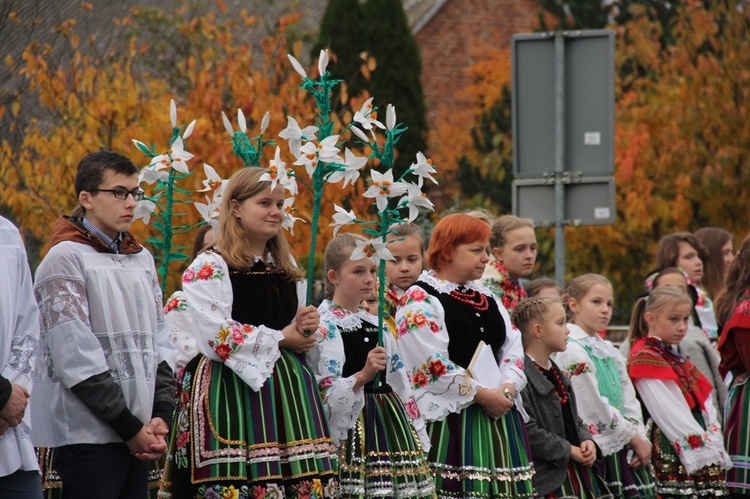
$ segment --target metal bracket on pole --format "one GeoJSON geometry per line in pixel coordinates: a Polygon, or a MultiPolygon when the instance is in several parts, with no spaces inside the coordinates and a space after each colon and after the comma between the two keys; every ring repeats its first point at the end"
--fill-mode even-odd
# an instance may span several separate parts
{"type": "Polygon", "coordinates": [[[567,172],[569,171],[560,172],[554,171],[556,172],[549,172],[543,173],[543,185],[564,184],[582,183],[583,179],[583,174],[580,172],[567,172]]]}

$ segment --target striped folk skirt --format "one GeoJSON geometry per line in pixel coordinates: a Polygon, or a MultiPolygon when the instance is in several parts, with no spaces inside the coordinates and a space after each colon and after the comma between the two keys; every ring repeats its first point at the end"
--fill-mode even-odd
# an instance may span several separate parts
{"type": "Polygon", "coordinates": [[[550,494],[544,495],[544,499],[613,499],[616,497],[609,490],[600,475],[597,466],[585,467],[571,459],[568,461],[568,473],[566,479],[556,492],[550,494]]]}
{"type": "Polygon", "coordinates": [[[656,499],[657,495],[656,485],[651,466],[641,466],[636,469],[629,468],[628,449],[627,446],[619,451],[604,458],[603,468],[599,467],[605,482],[605,483],[614,497],[623,498],[656,499]]]}
{"type": "Polygon", "coordinates": [[[654,423],[651,431],[652,451],[652,463],[654,468],[658,493],[660,498],[675,498],[720,497],[728,496],[728,491],[726,485],[726,472],[718,466],[707,466],[690,475],[682,465],[679,457],[669,441],[654,423]]]}
{"type": "Polygon", "coordinates": [[[431,443],[428,459],[435,475],[437,498],[530,498],[535,496],[532,480],[533,472],[525,426],[516,408],[512,408],[506,415],[496,420],[486,415],[478,404],[473,404],[458,413],[452,413],[442,420],[428,423],[428,431],[431,443]]]}
{"type": "Polygon", "coordinates": [[[749,383],[750,377],[746,372],[737,376],[733,381],[728,394],[725,412],[724,441],[733,466],[727,473],[727,482],[730,492],[738,494],[750,495],[750,388],[749,383]]]}
{"type": "Polygon", "coordinates": [[[281,348],[281,357],[275,364],[273,374],[258,392],[254,391],[223,364],[199,355],[186,366],[177,396],[178,404],[173,423],[160,497],[179,499],[188,498],[221,498],[246,499],[258,497],[291,498],[333,498],[338,496],[338,465],[335,448],[328,428],[314,376],[302,358],[288,350],[281,348]]]}
{"type": "Polygon", "coordinates": [[[401,401],[395,393],[390,393],[365,393],[365,403],[353,429],[349,430],[347,439],[341,442],[339,456],[341,497],[361,499],[373,497],[394,498],[434,498],[434,480],[417,434],[412,426],[401,401]]]}

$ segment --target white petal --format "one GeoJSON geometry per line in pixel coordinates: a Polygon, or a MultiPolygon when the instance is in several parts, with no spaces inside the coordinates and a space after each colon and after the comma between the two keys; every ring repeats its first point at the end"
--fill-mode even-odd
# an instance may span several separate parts
{"type": "Polygon", "coordinates": [[[244,114],[240,108],[238,108],[237,112],[238,124],[241,132],[246,133],[246,120],[244,114]]]}
{"type": "Polygon", "coordinates": [[[263,134],[266,130],[269,124],[270,118],[270,112],[267,111],[264,116],[262,120],[260,133],[263,134]]]}
{"type": "Polygon", "coordinates": [[[363,131],[358,128],[354,126],[353,125],[350,129],[355,135],[363,141],[369,143],[369,140],[367,136],[363,131]]]}
{"type": "Polygon", "coordinates": [[[184,133],[183,134],[183,140],[186,139],[192,135],[196,122],[196,120],[193,120],[187,127],[184,133]]]}
{"type": "Polygon", "coordinates": [[[177,171],[183,173],[189,173],[189,169],[187,164],[183,161],[174,161],[172,164],[172,168],[177,171]]]}
{"type": "Polygon", "coordinates": [[[287,56],[292,65],[294,69],[298,74],[304,78],[308,78],[306,72],[302,66],[296,58],[295,58],[290,54],[287,55],[287,56]]]}
{"type": "Polygon", "coordinates": [[[223,111],[222,112],[222,118],[225,129],[232,138],[234,137],[234,132],[231,123],[223,111]]]}
{"type": "Polygon", "coordinates": [[[177,114],[175,101],[172,98],[170,101],[170,118],[172,127],[174,128],[176,127],[177,119],[177,114]]]}
{"type": "Polygon", "coordinates": [[[328,50],[321,50],[318,62],[318,68],[320,77],[325,74],[327,66],[329,62],[329,57],[328,50]]]}
{"type": "Polygon", "coordinates": [[[392,104],[388,104],[386,114],[386,126],[388,130],[392,130],[396,124],[396,113],[395,108],[392,104]]]}

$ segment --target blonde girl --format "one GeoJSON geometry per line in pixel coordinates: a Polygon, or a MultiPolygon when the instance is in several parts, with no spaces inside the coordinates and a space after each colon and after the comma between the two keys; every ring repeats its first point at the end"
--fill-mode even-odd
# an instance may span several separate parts
{"type": "Polygon", "coordinates": [[[527,294],[520,279],[531,275],[537,254],[537,243],[532,220],[511,215],[506,215],[499,218],[493,223],[490,241],[491,258],[481,279],[481,283],[493,292],[507,310],[511,313],[519,300],[525,298],[527,294]]]}
{"type": "Polygon", "coordinates": [[[661,286],[652,290],[647,297],[641,298],[634,307],[629,334],[633,346],[628,361],[628,370],[653,424],[650,435],[653,446],[652,457],[658,492],[661,498],[674,497],[727,496],[725,470],[731,467],[731,462],[726,452],[716,411],[710,399],[712,387],[706,378],[689,362],[671,348],[680,342],[687,332],[688,322],[693,304],[689,296],[682,290],[669,286],[661,286]]]}
{"type": "Polygon", "coordinates": [[[326,298],[320,306],[321,322],[316,335],[317,346],[307,354],[318,380],[332,434],[340,448],[341,498],[389,497],[396,498],[428,498],[434,495],[434,482],[423,452],[423,445],[429,450],[424,418],[420,414],[412,395],[412,389],[394,339],[390,334],[383,334],[383,346],[378,346],[378,319],[358,306],[371,293],[377,281],[377,265],[367,258],[351,260],[352,253],[361,237],[350,234],[336,236],[328,245],[325,254],[326,298]]]}
{"type": "Polygon", "coordinates": [[[412,223],[402,223],[391,227],[392,233],[387,238],[388,248],[395,259],[386,261],[386,275],[387,285],[385,295],[384,319],[392,334],[396,337],[395,322],[395,313],[399,302],[404,293],[418,278],[423,269],[424,263],[424,255],[423,232],[418,226],[412,223]]]}
{"type": "Polygon", "coordinates": [[[611,283],[603,276],[596,274],[586,274],[572,279],[566,287],[567,305],[571,322],[567,325],[570,331],[567,350],[554,355],[554,359],[568,377],[579,399],[578,414],[588,428],[605,458],[604,478],[611,492],[617,497],[656,497],[654,484],[649,468],[651,446],[647,438],[640,404],[636,398],[634,388],[627,374],[625,359],[613,345],[599,336],[597,332],[607,327],[612,316],[613,290],[611,283]]]}
{"type": "Polygon", "coordinates": [[[524,369],[528,382],[522,391],[523,405],[530,417],[526,426],[534,462],[535,475],[534,480],[538,494],[546,499],[561,498],[569,499],[580,498],[588,499],[612,497],[594,465],[597,458],[597,448],[590,433],[577,414],[576,396],[567,378],[550,358],[553,353],[564,351],[567,346],[566,314],[560,299],[540,297],[522,299],[514,310],[511,320],[521,331],[525,354],[524,369]]]}
{"type": "Polygon", "coordinates": [[[280,229],[284,218],[284,188],[259,180],[265,169],[245,168],[231,176],[222,204],[218,237],[213,249],[199,254],[183,275],[183,287],[194,327],[199,355],[187,363],[183,372],[160,497],[186,498],[229,497],[244,499],[254,497],[338,497],[338,468],[334,444],[329,432],[315,378],[302,353],[315,346],[315,337],[307,332],[317,330],[320,316],[314,307],[305,307],[304,281],[291,256],[290,247],[280,229]]]}

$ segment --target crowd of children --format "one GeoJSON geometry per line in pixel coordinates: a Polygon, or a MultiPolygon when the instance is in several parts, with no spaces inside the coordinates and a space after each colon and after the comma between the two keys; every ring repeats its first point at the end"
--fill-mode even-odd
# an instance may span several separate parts
{"type": "MultiPolygon", "coordinates": [[[[413,224],[396,225],[386,241],[393,258],[386,265],[385,329],[378,326],[377,266],[368,259],[351,259],[361,237],[350,233],[333,237],[325,251],[325,298],[318,307],[305,306],[305,281],[282,231],[284,188],[262,180],[263,169],[245,168],[231,176],[222,203],[219,225],[201,233],[179,291],[163,307],[152,256],[129,233],[135,206],[142,197],[135,168],[127,157],[100,151],[81,160],[76,181],[80,212],[57,222],[32,289],[39,309],[22,310],[20,296],[0,302],[9,334],[2,337],[0,389],[0,497],[42,498],[39,470],[57,476],[60,497],[145,498],[150,462],[167,456],[158,496],[168,498],[561,498],[700,497],[750,494],[750,396],[745,391],[750,375],[750,238],[746,239],[733,262],[723,231],[702,233],[727,279],[702,279],[703,264],[710,256],[697,236],[681,232],[659,242],[658,271],[647,282],[647,293],[635,303],[624,354],[602,336],[612,317],[614,287],[603,275],[587,274],[573,278],[563,289],[548,277],[524,283],[534,270],[537,248],[533,222],[509,215],[493,221],[466,214],[445,215],[434,227],[426,250],[423,233],[413,224]],[[496,368],[489,384],[474,362],[487,349],[496,368]],[[31,405],[32,426],[23,410],[31,405]],[[34,458],[31,443],[41,448],[34,458]]],[[[32,286],[17,233],[5,224],[0,227],[3,262],[19,292],[31,296],[32,286]]]]}

